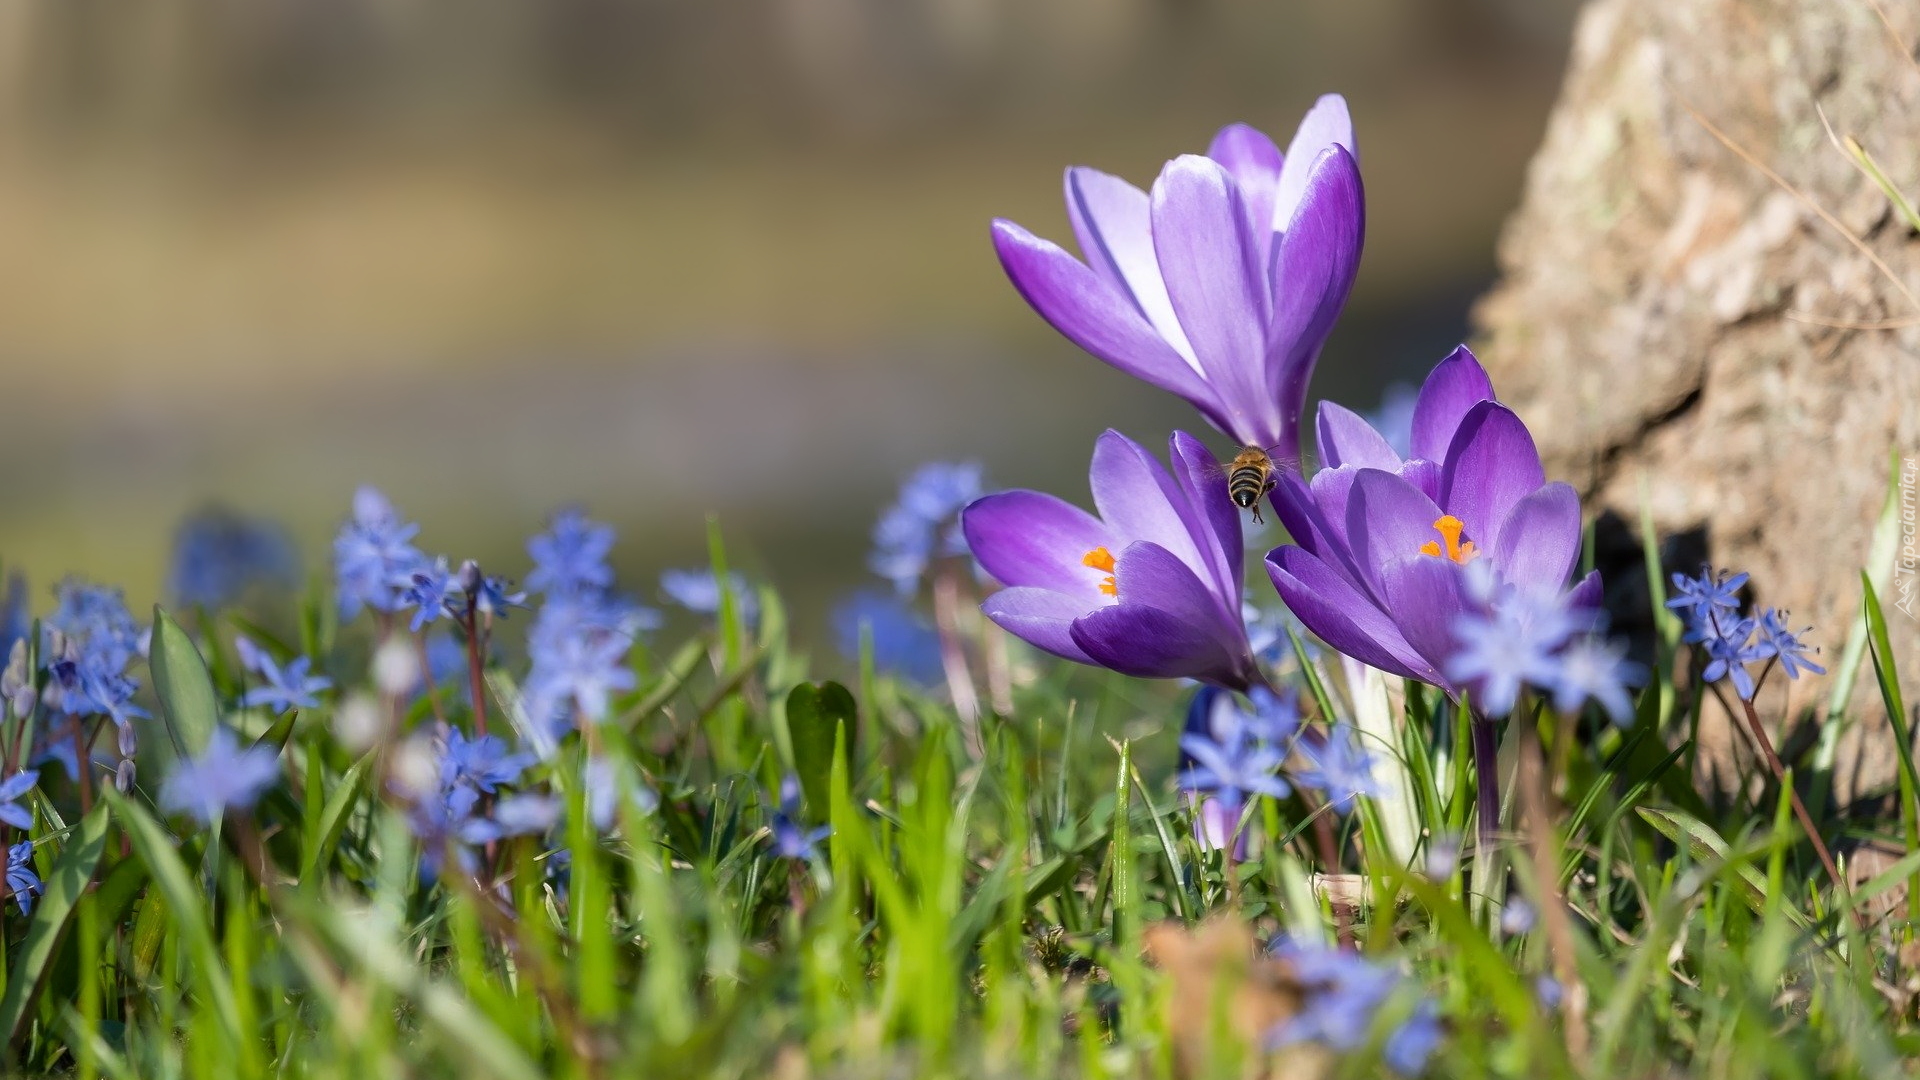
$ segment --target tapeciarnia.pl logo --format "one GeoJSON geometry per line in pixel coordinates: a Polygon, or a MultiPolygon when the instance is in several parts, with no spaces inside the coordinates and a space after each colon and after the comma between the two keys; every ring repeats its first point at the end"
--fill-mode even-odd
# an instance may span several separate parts
{"type": "Polygon", "coordinates": [[[1916,616],[1916,604],[1920,599],[1916,594],[1916,583],[1920,574],[1920,540],[1917,536],[1916,480],[1920,478],[1920,460],[1913,456],[1904,456],[1902,461],[1899,479],[1900,489],[1900,515],[1901,545],[1895,568],[1895,582],[1899,597],[1895,605],[1911,618],[1916,616]]]}

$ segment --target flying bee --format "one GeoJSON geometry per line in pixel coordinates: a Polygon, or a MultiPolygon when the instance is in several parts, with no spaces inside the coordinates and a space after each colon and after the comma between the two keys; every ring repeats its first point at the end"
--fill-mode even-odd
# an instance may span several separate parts
{"type": "Polygon", "coordinates": [[[1274,487],[1276,466],[1268,450],[1257,446],[1249,445],[1243,447],[1225,468],[1230,498],[1237,507],[1252,511],[1252,521],[1256,524],[1264,524],[1259,507],[1260,500],[1274,487]]]}

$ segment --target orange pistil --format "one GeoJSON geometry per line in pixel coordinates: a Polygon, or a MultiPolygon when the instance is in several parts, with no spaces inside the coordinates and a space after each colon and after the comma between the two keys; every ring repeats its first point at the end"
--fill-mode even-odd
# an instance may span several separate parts
{"type": "Polygon", "coordinates": [[[1441,534],[1445,544],[1444,553],[1440,542],[1430,541],[1421,546],[1420,553],[1436,557],[1444,557],[1456,563],[1465,564],[1478,554],[1476,546],[1472,541],[1462,543],[1460,539],[1464,526],[1459,519],[1451,515],[1444,515],[1433,523],[1433,527],[1441,534]]]}
{"type": "Polygon", "coordinates": [[[1117,597],[1117,584],[1114,576],[1115,566],[1115,558],[1105,546],[1099,546],[1087,552],[1082,559],[1083,564],[1107,575],[1099,587],[1104,594],[1117,597]]]}

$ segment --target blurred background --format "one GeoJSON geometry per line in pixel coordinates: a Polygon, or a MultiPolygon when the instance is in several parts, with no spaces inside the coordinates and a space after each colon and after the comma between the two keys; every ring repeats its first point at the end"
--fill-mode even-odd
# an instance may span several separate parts
{"type": "Polygon", "coordinates": [[[1343,91],[1355,114],[1369,196],[1368,246],[1357,292],[1320,365],[1314,391],[1365,411],[1459,342],[1553,97],[1567,48],[1574,0],[162,0],[19,0],[0,11],[0,563],[28,571],[36,595],[69,570],[125,585],[136,610],[161,594],[171,533],[184,513],[213,503],[286,522],[311,574],[327,571],[328,541],[358,483],[375,482],[423,526],[422,547],[523,574],[522,538],[569,501],[620,526],[623,580],[644,596],[659,568],[703,561],[703,514],[718,512],[738,562],[782,585],[815,633],[831,597],[865,579],[866,533],[901,478],[922,460],[978,458],[996,485],[1044,487],[1083,502],[1091,437],[1109,425],[1159,445],[1173,426],[1202,427],[1185,406],[1081,354],[1040,322],[1005,282],[986,236],[996,215],[1066,241],[1060,171],[1083,162],[1147,185],[1165,158],[1204,148],[1216,127],[1244,119],[1285,140],[1318,93],[1343,91]]]}

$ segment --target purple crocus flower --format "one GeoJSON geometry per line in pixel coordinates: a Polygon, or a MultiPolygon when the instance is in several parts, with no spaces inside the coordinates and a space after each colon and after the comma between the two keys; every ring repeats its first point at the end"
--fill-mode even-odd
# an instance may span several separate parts
{"type": "Polygon", "coordinates": [[[1313,366],[1355,280],[1364,232],[1364,201],[1351,122],[1344,98],[1328,94],[1307,113],[1284,155],[1267,135],[1240,123],[1219,131],[1205,156],[1184,155],[1166,164],[1149,194],[1118,178],[1084,167],[1070,168],[1064,177],[1067,208],[1084,262],[1008,220],[995,220],[992,235],[1002,264],[1014,285],[1041,316],[1077,345],[1109,364],[1190,401],[1212,425],[1242,444],[1261,447],[1289,462],[1298,458],[1298,424],[1313,366]]]}
{"type": "Polygon", "coordinates": [[[1111,430],[1098,439],[1089,473],[1098,517],[1055,497],[1030,491],[1009,491],[984,497],[968,506],[962,520],[969,547],[983,568],[1006,587],[988,598],[982,608],[991,620],[1034,646],[1061,657],[1139,677],[1188,677],[1241,692],[1262,683],[1241,616],[1242,549],[1239,517],[1216,459],[1194,437],[1180,432],[1171,437],[1173,472],[1133,441],[1111,430]]]}
{"type": "MultiPolygon", "coordinates": [[[[1274,505],[1295,543],[1272,550],[1266,561],[1276,588],[1300,621],[1335,648],[1381,670],[1441,687],[1454,695],[1479,688],[1449,677],[1449,663],[1461,648],[1454,630],[1464,614],[1486,614],[1494,600],[1511,592],[1560,597],[1581,548],[1579,497],[1568,484],[1548,483],[1532,437],[1518,417],[1496,400],[1489,379],[1471,352],[1462,346],[1432,370],[1416,403],[1408,458],[1402,458],[1361,416],[1324,402],[1317,420],[1322,469],[1309,480],[1283,472],[1274,493],[1274,505]]],[[[1599,577],[1592,573],[1564,598],[1563,608],[1575,612],[1598,607],[1599,577]]]]}

